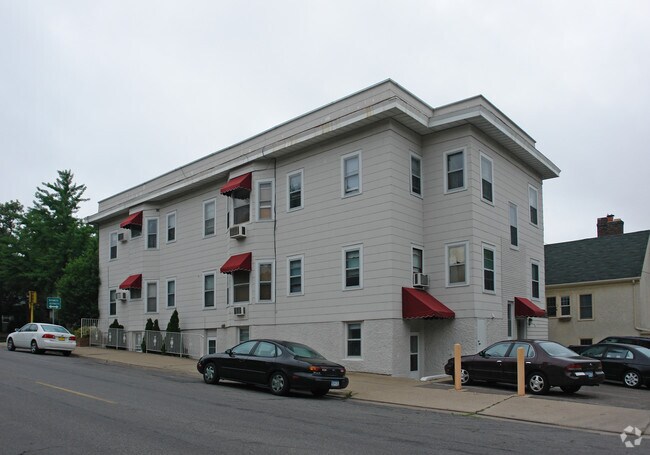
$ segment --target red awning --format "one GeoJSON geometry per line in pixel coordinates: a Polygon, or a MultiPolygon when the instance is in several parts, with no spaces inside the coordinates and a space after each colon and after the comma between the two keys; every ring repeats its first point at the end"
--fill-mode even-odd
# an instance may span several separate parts
{"type": "Polygon", "coordinates": [[[228,259],[220,269],[221,273],[229,274],[238,271],[251,271],[252,267],[252,253],[249,252],[232,256],[228,259]]]}
{"type": "Polygon", "coordinates": [[[422,318],[427,319],[431,318],[448,319],[455,317],[455,313],[439,301],[424,290],[402,287],[402,307],[404,319],[417,319],[422,318]]]}
{"type": "Polygon", "coordinates": [[[515,297],[515,317],[546,317],[546,311],[540,308],[528,299],[521,297],[515,297]]]}
{"type": "Polygon", "coordinates": [[[142,274],[135,274],[137,275],[132,275],[130,276],[120,284],[119,288],[122,289],[141,289],[142,287],[142,274]]]}
{"type": "Polygon", "coordinates": [[[133,227],[142,227],[142,222],[143,214],[142,210],[131,215],[119,225],[121,228],[130,229],[133,227]]]}
{"type": "Polygon", "coordinates": [[[220,190],[221,194],[228,196],[232,196],[241,199],[246,199],[248,198],[252,188],[252,173],[250,172],[231,179],[220,190]]]}

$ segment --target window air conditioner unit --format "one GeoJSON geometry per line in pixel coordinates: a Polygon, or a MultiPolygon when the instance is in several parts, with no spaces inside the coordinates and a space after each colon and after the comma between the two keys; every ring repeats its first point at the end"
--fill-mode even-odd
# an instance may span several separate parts
{"type": "Polygon", "coordinates": [[[127,239],[124,233],[118,233],[118,241],[123,242],[123,243],[127,241],[127,239]]]}
{"type": "Polygon", "coordinates": [[[233,307],[233,314],[237,316],[245,316],[246,314],[246,307],[242,306],[237,306],[233,307]]]}
{"type": "Polygon", "coordinates": [[[119,300],[123,301],[127,300],[128,295],[127,291],[122,290],[120,291],[116,291],[116,299],[119,300]]]}
{"type": "Polygon", "coordinates": [[[425,274],[419,273],[414,273],[413,276],[413,283],[414,287],[419,288],[427,288],[429,285],[429,276],[425,274]]]}
{"type": "Polygon", "coordinates": [[[246,227],[242,225],[237,225],[230,228],[230,238],[235,239],[242,239],[246,238],[246,227]]]}

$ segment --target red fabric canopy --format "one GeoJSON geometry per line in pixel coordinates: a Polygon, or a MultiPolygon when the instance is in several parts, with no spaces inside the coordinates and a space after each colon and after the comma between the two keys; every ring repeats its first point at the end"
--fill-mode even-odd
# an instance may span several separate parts
{"type": "Polygon", "coordinates": [[[137,275],[132,275],[130,276],[122,282],[119,286],[120,289],[141,289],[142,287],[142,274],[135,274],[137,275]]]}
{"type": "Polygon", "coordinates": [[[231,179],[220,190],[221,194],[228,196],[232,196],[240,199],[247,199],[252,188],[252,173],[250,172],[231,179]]]}
{"type": "Polygon", "coordinates": [[[229,274],[238,271],[251,271],[252,267],[252,253],[249,252],[232,256],[226,261],[220,269],[221,273],[229,274]]]}
{"type": "Polygon", "coordinates": [[[402,307],[404,319],[432,318],[449,319],[455,317],[455,313],[439,301],[424,290],[402,287],[402,307]]]}
{"type": "Polygon", "coordinates": [[[119,225],[121,228],[130,229],[135,226],[136,227],[142,227],[143,212],[139,211],[131,215],[119,225]]]}
{"type": "Polygon", "coordinates": [[[528,299],[521,297],[515,297],[515,317],[546,317],[546,311],[540,308],[528,299]]]}

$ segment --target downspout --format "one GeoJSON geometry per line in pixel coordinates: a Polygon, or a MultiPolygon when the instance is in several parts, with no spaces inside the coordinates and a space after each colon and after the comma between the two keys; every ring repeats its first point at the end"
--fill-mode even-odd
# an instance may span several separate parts
{"type": "MultiPolygon", "coordinates": [[[[637,314],[637,300],[636,289],[637,281],[638,280],[634,279],[630,282],[632,283],[633,301],[633,308],[634,326],[635,330],[644,333],[650,333],[650,328],[645,328],[640,326],[638,321],[637,314]]],[[[640,285],[640,279],[639,282],[640,285]]]]}

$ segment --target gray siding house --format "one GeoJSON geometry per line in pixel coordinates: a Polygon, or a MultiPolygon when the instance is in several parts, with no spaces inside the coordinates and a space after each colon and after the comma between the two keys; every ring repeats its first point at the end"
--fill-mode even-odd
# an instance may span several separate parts
{"type": "Polygon", "coordinates": [[[439,373],[457,341],[463,344],[463,353],[475,352],[498,340],[517,337],[546,338],[542,181],[559,176],[559,169],[535,148],[535,141],[481,95],[434,109],[389,79],[99,202],[99,211],[88,219],[99,227],[101,288],[99,302],[102,326],[118,319],[128,333],[143,331],[147,318],[158,319],[162,328],[177,309],[183,332],[196,334],[204,351],[223,350],[246,338],[270,337],[304,342],[354,371],[416,377],[439,373]]]}

